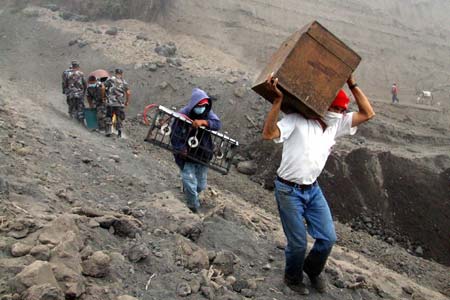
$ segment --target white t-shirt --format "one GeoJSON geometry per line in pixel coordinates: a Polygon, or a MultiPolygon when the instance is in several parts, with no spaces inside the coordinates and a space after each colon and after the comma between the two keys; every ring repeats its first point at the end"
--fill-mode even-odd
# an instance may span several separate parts
{"type": "Polygon", "coordinates": [[[283,143],[282,160],[277,172],[278,176],[286,180],[300,184],[310,184],[314,183],[324,167],[336,138],[346,135],[352,135],[356,133],[356,127],[351,127],[353,113],[344,114],[342,119],[332,126],[328,126],[324,132],[317,120],[306,119],[298,113],[287,114],[277,125],[280,131],[280,137],[274,140],[277,143],[283,143]]]}

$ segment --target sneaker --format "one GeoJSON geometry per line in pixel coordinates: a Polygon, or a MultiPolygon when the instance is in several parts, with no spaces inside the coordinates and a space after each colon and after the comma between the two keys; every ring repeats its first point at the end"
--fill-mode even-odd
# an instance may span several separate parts
{"type": "Polygon", "coordinates": [[[325,293],[327,289],[327,282],[324,276],[323,275],[319,275],[315,277],[309,277],[311,284],[311,285],[317,292],[321,293],[325,293]]]}
{"type": "Polygon", "coordinates": [[[306,287],[302,281],[298,280],[299,281],[295,280],[289,279],[286,277],[284,277],[284,283],[292,290],[296,292],[301,295],[309,295],[309,291],[306,287]]]}
{"type": "Polygon", "coordinates": [[[198,212],[198,208],[194,207],[187,207],[195,214],[199,213],[198,212]]]}

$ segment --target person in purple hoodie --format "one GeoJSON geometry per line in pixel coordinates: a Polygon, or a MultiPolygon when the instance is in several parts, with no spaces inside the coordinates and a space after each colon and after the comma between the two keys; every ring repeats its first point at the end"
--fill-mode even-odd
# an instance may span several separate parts
{"type": "Polygon", "coordinates": [[[193,212],[197,213],[200,206],[198,194],[206,188],[208,167],[206,166],[213,156],[214,145],[211,137],[209,133],[198,128],[202,126],[213,131],[219,131],[221,127],[221,122],[219,118],[212,110],[212,101],[205,91],[194,87],[190,102],[178,112],[189,117],[192,121],[192,125],[176,120],[172,125],[171,143],[174,150],[175,161],[180,168],[184,193],[188,208],[193,212]],[[193,141],[194,136],[198,142],[197,146],[193,141]]]}

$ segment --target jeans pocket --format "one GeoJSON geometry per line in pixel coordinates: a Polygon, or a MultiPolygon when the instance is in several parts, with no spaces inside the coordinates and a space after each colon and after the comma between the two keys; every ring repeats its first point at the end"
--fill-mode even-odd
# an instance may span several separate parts
{"type": "Polygon", "coordinates": [[[277,179],[275,182],[275,189],[277,193],[289,195],[290,194],[293,192],[293,187],[290,186],[280,182],[277,179]]]}

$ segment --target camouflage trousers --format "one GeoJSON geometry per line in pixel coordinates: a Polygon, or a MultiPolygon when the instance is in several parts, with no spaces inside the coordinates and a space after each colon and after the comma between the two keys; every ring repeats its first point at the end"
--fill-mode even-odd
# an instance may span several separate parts
{"type": "Polygon", "coordinates": [[[105,130],[106,128],[106,122],[107,108],[105,103],[97,103],[96,105],[97,115],[98,129],[101,130],[105,130]]]}
{"type": "Polygon", "coordinates": [[[84,101],[83,97],[79,96],[72,96],[68,95],[67,100],[69,108],[69,114],[72,118],[76,119],[81,122],[84,120],[84,110],[85,106],[84,105],[84,101]]]}
{"type": "Polygon", "coordinates": [[[120,133],[122,130],[123,126],[123,122],[125,119],[125,115],[124,108],[122,107],[110,106],[106,106],[106,116],[105,121],[107,134],[111,134],[112,127],[113,123],[113,115],[115,115],[115,129],[120,133]]]}
{"type": "Polygon", "coordinates": [[[66,97],[66,102],[68,106],[68,112],[69,116],[73,117],[72,116],[72,114],[73,108],[72,101],[71,97],[67,96],[66,97]]]}

